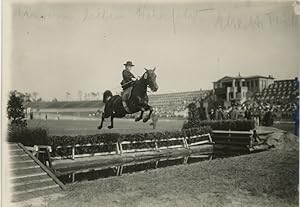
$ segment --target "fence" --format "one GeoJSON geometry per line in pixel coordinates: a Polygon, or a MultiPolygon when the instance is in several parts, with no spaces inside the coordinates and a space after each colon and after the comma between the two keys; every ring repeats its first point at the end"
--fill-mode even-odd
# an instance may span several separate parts
{"type": "Polygon", "coordinates": [[[182,148],[189,148],[193,146],[209,144],[213,144],[213,142],[210,133],[207,134],[197,135],[189,137],[185,137],[165,139],[155,140],[131,141],[126,141],[116,142],[112,144],[99,143],[95,144],[80,144],[64,146],[57,146],[54,150],[65,149],[70,149],[70,154],[63,156],[57,156],[51,158],[53,159],[59,159],[70,158],[74,160],[76,158],[93,156],[104,155],[113,155],[117,154],[120,155],[124,153],[138,152],[153,151],[157,151],[165,149],[182,148]],[[88,147],[103,146],[105,145],[114,145],[114,151],[106,152],[89,153],[83,154],[76,154],[76,148],[88,147]],[[134,147],[133,149],[123,149],[129,146],[135,146],[140,144],[144,144],[146,143],[152,144],[153,147],[141,148],[134,147]],[[163,142],[168,144],[172,145],[163,146],[163,142]],[[173,144],[175,140],[176,144],[173,144]]]}
{"type": "Polygon", "coordinates": [[[251,131],[229,131],[217,130],[213,130],[212,133],[212,137],[213,141],[215,144],[216,148],[227,148],[241,150],[249,150],[251,147],[252,149],[252,142],[253,132],[251,131]]]}

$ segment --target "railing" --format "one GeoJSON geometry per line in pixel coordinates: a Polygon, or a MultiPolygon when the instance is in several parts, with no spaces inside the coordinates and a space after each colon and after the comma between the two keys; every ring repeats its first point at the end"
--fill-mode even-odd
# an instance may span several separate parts
{"type": "Polygon", "coordinates": [[[253,139],[252,141],[253,136],[253,132],[251,131],[231,131],[217,130],[213,130],[212,133],[213,142],[218,146],[223,145],[223,146],[240,148],[247,149],[253,148],[252,147],[253,143],[252,145],[253,139]]]}
{"type": "Polygon", "coordinates": [[[54,149],[56,150],[63,149],[71,149],[71,153],[69,155],[65,156],[60,156],[50,157],[53,159],[59,159],[70,158],[74,160],[75,158],[95,156],[104,155],[121,155],[124,153],[138,152],[151,151],[157,151],[165,149],[182,148],[189,148],[193,146],[209,144],[213,144],[213,142],[210,134],[208,133],[209,134],[197,135],[189,137],[185,137],[155,140],[131,141],[126,141],[118,142],[111,144],[100,143],[92,144],[80,144],[64,146],[58,146],[54,149]],[[106,152],[102,152],[82,154],[76,154],[76,148],[85,147],[102,146],[105,145],[115,146],[115,151],[106,152]],[[127,145],[138,144],[142,144],[145,143],[153,143],[154,147],[150,147],[137,149],[138,148],[130,149],[125,149],[123,148],[127,145]],[[180,144],[173,145],[167,146],[159,146],[161,142],[169,142],[172,141],[179,141],[182,143],[180,144]],[[197,139],[203,137],[207,137],[207,139],[205,140],[195,141],[193,140],[197,139]]]}

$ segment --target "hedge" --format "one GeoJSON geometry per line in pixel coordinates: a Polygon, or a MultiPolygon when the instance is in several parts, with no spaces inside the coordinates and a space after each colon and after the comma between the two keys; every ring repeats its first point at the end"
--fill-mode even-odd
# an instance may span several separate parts
{"type": "Polygon", "coordinates": [[[142,141],[147,140],[157,140],[159,146],[167,146],[172,145],[180,143],[176,140],[165,142],[167,141],[163,141],[159,142],[159,140],[166,139],[185,137],[204,134],[211,132],[211,127],[204,126],[202,127],[196,128],[179,131],[169,132],[161,132],[143,133],[127,134],[111,133],[91,135],[65,136],[48,136],[47,130],[39,128],[35,129],[30,129],[26,128],[21,130],[12,131],[14,139],[11,139],[11,141],[20,142],[26,146],[41,145],[50,145],[52,148],[52,156],[61,156],[63,157],[71,155],[71,148],[67,146],[73,146],[77,144],[81,145],[88,144],[94,144],[103,143],[105,144],[100,146],[80,147],[75,147],[75,154],[83,154],[88,153],[90,154],[100,152],[109,152],[114,151],[116,146],[113,143],[125,141],[129,141],[132,144],[124,144],[123,147],[124,150],[128,149],[145,148],[154,148],[155,144],[150,142],[146,143],[142,141]],[[61,149],[56,147],[61,146],[61,149]],[[139,142],[137,143],[132,143],[133,142],[139,142]]]}
{"type": "Polygon", "coordinates": [[[205,126],[209,126],[214,130],[223,130],[242,131],[247,131],[251,130],[255,128],[255,122],[252,120],[232,120],[212,121],[205,121],[195,120],[191,120],[183,124],[183,129],[196,128],[205,126]]]}
{"type": "Polygon", "coordinates": [[[7,140],[8,142],[12,142],[21,143],[26,146],[41,145],[42,145],[48,142],[49,137],[48,134],[48,130],[44,128],[38,127],[34,128],[30,128],[19,126],[13,125],[9,125],[8,128],[8,135],[7,140]]]}

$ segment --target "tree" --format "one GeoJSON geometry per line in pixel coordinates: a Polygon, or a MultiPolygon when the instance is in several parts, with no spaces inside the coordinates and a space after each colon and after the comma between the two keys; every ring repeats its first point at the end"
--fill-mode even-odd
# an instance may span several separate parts
{"type": "Polygon", "coordinates": [[[12,91],[11,93],[10,91],[10,95],[7,107],[8,119],[10,120],[10,124],[24,127],[27,125],[25,117],[25,109],[23,105],[24,99],[24,95],[16,91],[12,91]]]}
{"type": "Polygon", "coordinates": [[[58,102],[58,100],[59,99],[55,98],[51,101],[54,102],[58,102]]]}

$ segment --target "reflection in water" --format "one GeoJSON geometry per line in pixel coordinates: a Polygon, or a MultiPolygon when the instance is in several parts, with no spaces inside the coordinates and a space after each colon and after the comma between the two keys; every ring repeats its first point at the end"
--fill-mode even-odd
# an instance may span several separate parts
{"type": "Polygon", "coordinates": [[[185,164],[189,164],[213,159],[213,154],[189,154],[191,155],[177,157],[173,157],[154,159],[146,160],[138,162],[134,162],[118,165],[107,167],[103,167],[91,169],[69,172],[65,174],[58,176],[58,177],[63,183],[68,184],[85,181],[89,181],[99,179],[115,176],[120,176],[124,174],[128,174],[145,171],[177,165],[185,164]]]}

